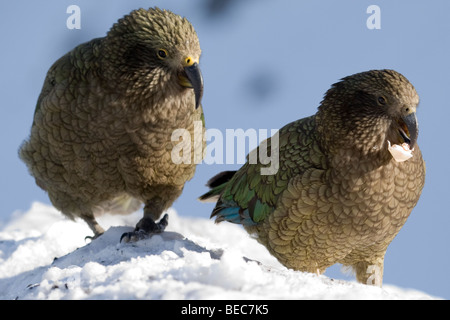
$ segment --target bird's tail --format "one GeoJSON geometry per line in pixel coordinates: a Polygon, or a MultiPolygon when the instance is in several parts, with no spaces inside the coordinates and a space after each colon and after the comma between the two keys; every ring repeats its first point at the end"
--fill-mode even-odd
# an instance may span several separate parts
{"type": "Polygon", "coordinates": [[[222,199],[221,197],[230,180],[234,177],[236,171],[226,171],[218,174],[208,181],[207,185],[211,190],[198,198],[203,202],[217,202],[215,207],[212,212],[211,218],[216,218],[215,222],[219,223],[223,221],[227,221],[232,223],[241,224],[245,226],[254,226],[256,223],[251,216],[248,209],[242,209],[235,201],[228,199],[222,199]]]}
{"type": "Polygon", "coordinates": [[[198,198],[201,202],[217,202],[223,190],[234,175],[237,171],[225,171],[218,174],[212,178],[207,182],[207,188],[208,186],[211,190],[206,193],[198,198]]]}

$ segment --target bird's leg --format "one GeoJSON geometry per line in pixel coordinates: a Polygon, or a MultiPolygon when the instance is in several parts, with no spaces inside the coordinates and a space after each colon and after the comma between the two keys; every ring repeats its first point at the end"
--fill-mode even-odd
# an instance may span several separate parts
{"type": "Polygon", "coordinates": [[[383,271],[383,260],[380,261],[377,261],[372,263],[366,262],[358,262],[352,266],[356,273],[356,277],[357,281],[364,284],[377,286],[382,287],[383,271]]]}
{"type": "Polygon", "coordinates": [[[94,236],[86,236],[85,239],[89,239],[91,240],[95,239],[104,233],[104,229],[100,226],[92,214],[90,215],[84,215],[80,217],[88,224],[88,225],[94,233],[94,236]]]}
{"type": "Polygon", "coordinates": [[[156,218],[160,216],[163,210],[163,207],[157,204],[153,203],[147,203],[144,208],[144,215],[142,219],[137,223],[134,231],[125,233],[121,237],[120,242],[135,242],[139,240],[147,238],[155,234],[162,233],[165,229],[168,224],[168,214],[165,214],[161,220],[157,223],[155,222],[156,218]]]}

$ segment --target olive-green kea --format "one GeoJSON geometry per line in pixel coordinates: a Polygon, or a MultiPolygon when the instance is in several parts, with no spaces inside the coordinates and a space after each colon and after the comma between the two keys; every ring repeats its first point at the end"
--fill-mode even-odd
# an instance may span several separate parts
{"type": "Polygon", "coordinates": [[[122,236],[125,241],[136,240],[149,233],[162,232],[167,224],[167,214],[156,224],[156,220],[181,194],[186,181],[194,177],[195,163],[180,164],[172,159],[171,151],[178,141],[172,141],[172,133],[177,129],[186,129],[192,136],[198,123],[203,127],[203,113],[200,103],[203,92],[203,81],[198,64],[201,53],[198,37],[193,27],[186,19],[166,10],[154,8],[147,10],[141,9],[133,11],[114,24],[105,37],[94,39],[78,46],[55,62],[49,70],[36,106],[30,137],[22,144],[19,154],[40,187],[47,191],[52,204],[70,218],[82,218],[94,232],[94,238],[105,232],[94,217],[104,212],[126,214],[135,211],[144,203],[144,213],[135,230],[122,236]]]}
{"type": "Polygon", "coordinates": [[[382,283],[384,257],[388,246],[400,230],[420,197],[425,177],[425,165],[417,142],[418,128],[416,114],[419,98],[413,86],[405,77],[393,70],[374,70],[348,76],[332,86],[327,92],[315,115],[292,122],[279,130],[277,147],[274,137],[268,139],[268,150],[279,151],[279,169],[274,175],[261,175],[263,165],[246,163],[240,170],[224,172],[211,179],[208,184],[211,190],[199,199],[204,200],[218,200],[211,216],[216,216],[216,222],[227,221],[241,224],[286,267],[301,271],[322,273],[333,264],[338,263],[351,267],[355,271],[358,282],[378,285],[382,283]],[[402,147],[413,156],[406,160],[394,157],[390,150],[394,146],[402,147]]]}

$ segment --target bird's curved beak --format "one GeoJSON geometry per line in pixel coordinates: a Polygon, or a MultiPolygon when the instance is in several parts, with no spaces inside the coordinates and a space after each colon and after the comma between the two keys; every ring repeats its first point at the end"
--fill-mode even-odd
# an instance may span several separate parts
{"type": "Polygon", "coordinates": [[[194,90],[195,98],[195,106],[196,110],[199,107],[203,93],[203,79],[198,63],[194,62],[195,63],[189,63],[184,66],[184,72],[178,76],[180,85],[184,87],[191,88],[194,90]]]}
{"type": "Polygon", "coordinates": [[[412,149],[416,143],[417,142],[419,130],[418,125],[417,117],[415,112],[412,112],[408,114],[401,117],[401,121],[399,122],[400,126],[399,132],[405,142],[409,144],[410,149],[412,149]]]}

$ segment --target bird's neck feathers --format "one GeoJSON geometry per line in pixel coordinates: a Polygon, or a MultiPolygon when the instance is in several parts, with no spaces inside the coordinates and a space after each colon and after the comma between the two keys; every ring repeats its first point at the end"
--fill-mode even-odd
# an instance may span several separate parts
{"type": "Polygon", "coordinates": [[[323,149],[338,163],[357,163],[366,160],[375,162],[381,165],[387,163],[392,158],[388,150],[388,143],[389,137],[393,135],[390,128],[391,124],[390,120],[384,117],[375,117],[370,115],[352,114],[348,112],[344,112],[339,106],[331,107],[322,104],[316,116],[317,133],[323,149]]]}
{"type": "Polygon", "coordinates": [[[138,90],[139,94],[123,97],[127,102],[126,104],[129,109],[127,113],[132,117],[137,117],[140,119],[135,119],[135,123],[141,123],[141,125],[154,129],[158,131],[162,128],[166,131],[172,131],[179,128],[186,128],[193,124],[192,116],[195,112],[195,99],[192,90],[186,90],[182,93],[175,90],[171,90],[167,87],[162,90],[138,90]]]}

